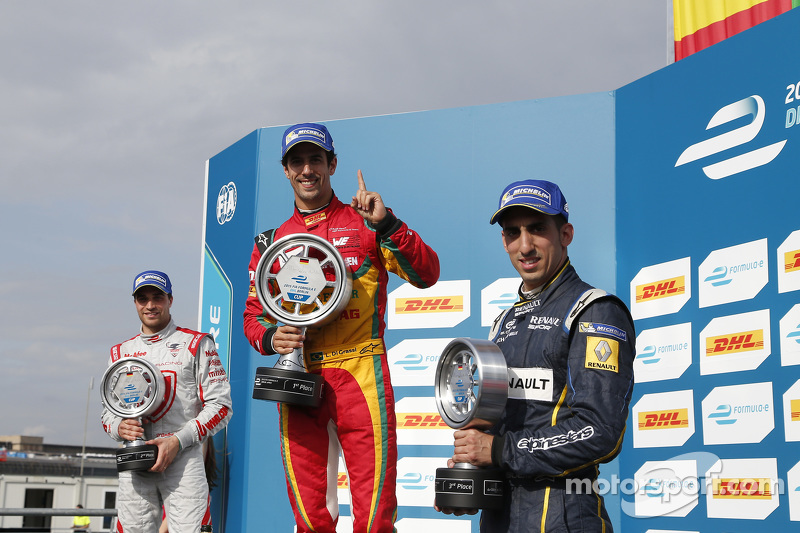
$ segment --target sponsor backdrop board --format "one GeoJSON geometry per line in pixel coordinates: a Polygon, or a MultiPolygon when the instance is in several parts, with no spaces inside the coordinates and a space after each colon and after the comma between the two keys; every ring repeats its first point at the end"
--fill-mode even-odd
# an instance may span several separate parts
{"type": "Polygon", "coordinates": [[[611,489],[621,492],[622,531],[786,531],[790,521],[800,520],[797,442],[800,438],[800,291],[800,218],[797,207],[800,158],[800,69],[792,59],[800,24],[800,11],[795,9],[616,91],[617,216],[618,290],[630,302],[637,329],[636,381],[628,434],[619,463],[623,483],[611,489]]]}
{"type": "MultiPolygon", "coordinates": [[[[340,158],[331,183],[339,198],[348,203],[357,188],[357,170],[362,169],[368,190],[380,192],[386,204],[440,254],[441,274],[439,284],[426,291],[415,290],[394,275],[390,277],[386,339],[398,414],[398,531],[478,531],[477,518],[447,517],[432,511],[435,471],[452,453],[452,431],[439,418],[433,398],[435,367],[443,347],[454,337],[487,338],[491,321],[515,300],[519,281],[501,244],[500,229],[488,224],[505,184],[522,179],[541,178],[558,182],[564,190],[577,231],[569,254],[585,280],[615,292],[613,157],[613,93],[597,93],[579,96],[327,122],[340,158]]],[[[280,165],[280,141],[285,125],[256,130],[208,160],[203,289],[200,320],[204,330],[215,328],[230,346],[229,368],[235,413],[227,432],[227,474],[223,490],[215,492],[215,504],[224,498],[228,513],[218,521],[228,531],[258,531],[268,524],[271,531],[291,533],[294,524],[286,491],[279,444],[276,403],[251,399],[256,366],[272,366],[277,358],[259,356],[248,344],[242,332],[242,313],[249,285],[248,264],[255,234],[279,225],[290,216],[294,197],[280,165]]],[[[342,466],[339,482],[340,532],[351,527],[347,480],[342,466]]],[[[298,116],[298,122],[325,118],[298,116]]],[[[603,471],[614,472],[615,464],[603,471]]]]}
{"type": "MultiPolygon", "coordinates": [[[[636,385],[622,458],[604,467],[600,485],[617,531],[731,531],[749,528],[784,531],[786,524],[800,519],[800,464],[793,450],[800,439],[800,225],[797,209],[800,123],[800,70],[789,60],[800,25],[800,10],[791,11],[613,92],[501,104],[327,122],[340,156],[332,187],[344,202],[357,190],[356,170],[362,169],[368,189],[380,192],[386,203],[440,254],[441,283],[427,291],[417,291],[391,277],[386,339],[398,411],[398,531],[477,531],[477,519],[444,517],[432,511],[434,469],[451,454],[450,429],[441,423],[433,401],[433,375],[440,350],[454,337],[486,338],[491,320],[515,299],[516,275],[502,249],[498,227],[487,225],[503,186],[518,179],[543,178],[559,182],[568,200],[577,235],[569,253],[583,279],[617,294],[630,305],[637,325],[636,385]]],[[[242,335],[242,312],[249,282],[247,267],[255,234],[280,224],[291,215],[292,194],[278,161],[283,125],[256,130],[208,160],[200,325],[216,332],[233,388],[235,414],[228,428],[224,480],[212,499],[219,531],[294,530],[280,459],[276,404],[251,399],[255,367],[273,365],[276,358],[257,355],[242,335]]],[[[344,466],[339,479],[340,532],[352,527],[344,466]]],[[[298,123],[325,117],[297,117],[298,123]]]]}

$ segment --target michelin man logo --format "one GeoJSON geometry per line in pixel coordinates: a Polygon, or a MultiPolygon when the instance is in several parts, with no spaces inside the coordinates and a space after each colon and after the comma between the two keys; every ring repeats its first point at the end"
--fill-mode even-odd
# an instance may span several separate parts
{"type": "MultiPolygon", "coordinates": [[[[746,116],[751,115],[753,120],[748,124],[697,143],[689,147],[683,152],[675,163],[676,167],[701,159],[750,142],[759,134],[764,122],[766,107],[762,98],[757,95],[752,95],[722,108],[713,115],[706,128],[708,130],[746,116]]],[[[708,178],[716,180],[749,170],[769,163],[779,154],[787,141],[783,140],[779,142],[728,158],[704,167],[703,171],[708,178]]]]}
{"type": "Polygon", "coordinates": [[[237,199],[237,192],[235,184],[231,181],[220,189],[217,200],[216,211],[218,224],[222,225],[233,218],[236,207],[237,199]]]}

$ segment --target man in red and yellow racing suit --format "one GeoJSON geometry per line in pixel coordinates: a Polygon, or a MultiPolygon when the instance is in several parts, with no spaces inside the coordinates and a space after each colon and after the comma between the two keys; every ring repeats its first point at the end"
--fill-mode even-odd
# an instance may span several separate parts
{"type": "Polygon", "coordinates": [[[285,354],[302,345],[308,370],[324,378],[323,402],[317,409],[279,403],[281,444],[288,491],[299,532],[334,533],[339,514],[336,496],[339,445],[343,453],[350,485],[354,532],[393,532],[397,506],[395,491],[397,454],[394,400],[383,336],[389,271],[420,288],[430,287],[439,279],[439,256],[385,206],[379,194],[367,191],[362,174],[358,171],[359,190],[348,206],[334,195],[329,179],[338,165],[331,138],[325,126],[318,124],[299,124],[286,130],[282,143],[283,169],[294,190],[295,208],[293,216],[278,228],[258,235],[249,266],[251,281],[244,316],[244,331],[251,345],[262,354],[285,354]],[[254,274],[260,257],[273,241],[296,233],[310,233],[324,238],[338,249],[353,275],[352,297],[338,319],[303,336],[298,328],[280,324],[264,311],[255,293],[254,274]]]}

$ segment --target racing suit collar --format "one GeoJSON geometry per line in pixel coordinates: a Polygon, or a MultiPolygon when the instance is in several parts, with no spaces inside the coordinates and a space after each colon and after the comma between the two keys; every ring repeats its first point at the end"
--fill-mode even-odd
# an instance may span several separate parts
{"type": "Polygon", "coordinates": [[[295,203],[295,212],[293,218],[308,230],[309,230],[317,226],[326,220],[329,212],[332,212],[344,205],[336,196],[334,192],[329,203],[319,209],[311,211],[300,210],[295,203]]]}
{"type": "Polygon", "coordinates": [[[530,291],[524,291],[523,288],[524,284],[521,281],[518,291],[521,300],[531,300],[539,296],[559,279],[571,264],[569,258],[567,257],[565,262],[554,275],[553,277],[544,284],[530,291]]]}
{"type": "Polygon", "coordinates": [[[171,318],[169,322],[165,328],[153,334],[146,334],[142,332],[140,334],[140,339],[146,344],[153,344],[160,341],[174,332],[177,328],[172,318],[171,318]]]}

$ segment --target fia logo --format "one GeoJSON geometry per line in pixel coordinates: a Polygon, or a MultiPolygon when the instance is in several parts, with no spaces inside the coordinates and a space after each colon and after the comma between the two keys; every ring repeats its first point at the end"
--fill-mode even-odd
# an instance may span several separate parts
{"type": "MultiPolygon", "coordinates": [[[[756,94],[721,108],[713,116],[705,129],[708,130],[747,116],[752,115],[751,122],[735,129],[697,143],[689,147],[683,152],[675,163],[676,167],[746,144],[754,139],[762,128],[766,112],[764,100],[756,94]]],[[[703,171],[708,178],[716,180],[764,165],[772,161],[781,151],[787,141],[783,140],[703,167],[703,171]]]]}
{"type": "Polygon", "coordinates": [[[217,220],[220,225],[222,225],[232,219],[235,211],[237,200],[237,192],[235,184],[231,181],[226,185],[222,186],[218,194],[216,209],[217,220]]]}

